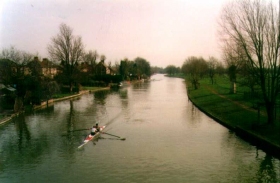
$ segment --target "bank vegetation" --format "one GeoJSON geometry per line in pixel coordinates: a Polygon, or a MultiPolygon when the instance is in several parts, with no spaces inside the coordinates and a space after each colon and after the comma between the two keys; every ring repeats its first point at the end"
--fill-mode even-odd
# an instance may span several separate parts
{"type": "Polygon", "coordinates": [[[235,129],[240,129],[246,132],[254,134],[261,139],[265,139],[279,147],[280,143],[280,118],[279,114],[280,108],[280,101],[279,97],[280,87],[280,20],[279,7],[275,5],[272,1],[252,0],[238,0],[228,2],[223,8],[220,17],[219,23],[220,27],[219,32],[223,54],[221,62],[214,58],[205,59],[201,57],[189,57],[184,63],[181,69],[186,76],[188,85],[188,94],[191,100],[202,109],[219,120],[227,124],[235,129]]]}
{"type": "Polygon", "coordinates": [[[140,57],[130,60],[126,58],[112,64],[110,61],[106,61],[106,55],[100,54],[95,50],[86,50],[81,36],[75,35],[73,29],[66,24],[62,23],[59,28],[58,34],[52,37],[48,46],[49,58],[40,58],[39,54],[33,54],[17,49],[13,46],[3,49],[0,53],[0,119],[5,117],[5,113],[16,113],[24,110],[28,106],[40,105],[45,102],[58,97],[78,94],[84,87],[100,87],[119,86],[119,83],[125,80],[137,80],[149,78],[152,73],[152,69],[149,62],[145,59],[140,57]]]}

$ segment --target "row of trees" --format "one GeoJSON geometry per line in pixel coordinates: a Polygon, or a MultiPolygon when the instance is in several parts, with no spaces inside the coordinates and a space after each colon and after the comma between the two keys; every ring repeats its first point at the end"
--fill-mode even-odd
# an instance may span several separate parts
{"type": "Polygon", "coordinates": [[[164,70],[164,72],[171,76],[174,75],[179,74],[177,73],[181,73],[181,71],[180,67],[177,67],[173,65],[168,65],[164,70]]]}
{"type": "Polygon", "coordinates": [[[67,87],[71,93],[78,84],[90,85],[98,80],[105,84],[111,82],[119,82],[123,79],[139,79],[145,77],[149,77],[151,74],[151,68],[149,62],[144,59],[139,57],[132,61],[124,60],[119,64],[116,62],[114,66],[110,63],[105,65],[106,55],[98,55],[97,51],[86,51],[82,42],[82,37],[73,35],[73,29],[65,24],[61,24],[59,28],[59,33],[51,39],[51,42],[48,46],[48,51],[51,61],[55,63],[58,71],[53,79],[42,74],[42,69],[39,62],[34,61],[34,57],[39,58],[38,54],[31,54],[24,51],[18,50],[14,47],[3,49],[0,55],[0,84],[2,84],[16,88],[16,93],[12,97],[15,102],[14,109],[16,111],[20,110],[24,104],[35,104],[39,103],[43,100],[49,99],[54,93],[59,91],[63,86],[67,85],[67,87]],[[97,72],[97,68],[101,62],[102,72],[97,72]],[[110,74],[106,74],[109,70],[110,74]],[[99,58],[99,63],[96,62],[99,58]],[[27,67],[29,72],[26,72],[27,67]]]}
{"type": "MultiPolygon", "coordinates": [[[[92,80],[96,79],[95,75],[100,75],[100,73],[95,73],[96,61],[99,56],[96,51],[89,51],[85,52],[81,37],[73,35],[73,31],[70,27],[65,24],[60,24],[59,34],[51,39],[51,44],[49,44],[48,49],[49,54],[52,60],[58,63],[60,63],[63,69],[61,75],[65,76],[63,80],[66,80],[72,92],[73,84],[77,82],[77,77],[82,75],[77,66],[82,62],[87,64],[89,66],[88,73],[92,80]]],[[[151,74],[151,68],[149,62],[142,58],[138,57],[133,61],[129,61],[126,59],[119,64],[115,62],[115,66],[113,66],[109,62],[108,68],[114,70],[115,74],[120,74],[122,79],[130,79],[135,78],[139,79],[143,77],[149,77],[151,74]]],[[[106,57],[105,55],[100,55],[100,62],[105,63],[106,57]]]]}
{"type": "Polygon", "coordinates": [[[120,64],[120,70],[119,68],[120,75],[124,78],[122,78],[123,80],[132,79],[145,79],[150,77],[151,75],[151,67],[149,62],[143,58],[139,57],[137,57],[134,61],[130,61],[127,59],[122,60],[120,64]]]}
{"type": "MultiPolygon", "coordinates": [[[[268,118],[267,119],[268,124],[275,124],[275,112],[280,90],[280,9],[271,2],[260,0],[238,0],[236,1],[232,1],[225,5],[222,11],[220,19],[220,30],[219,34],[222,42],[223,58],[227,65],[227,72],[233,87],[235,84],[237,75],[241,77],[243,84],[249,87],[252,93],[255,93],[255,88],[259,88],[261,92],[263,103],[265,107],[268,118]]],[[[203,58],[189,57],[182,66],[182,71],[190,76],[192,83],[196,89],[199,87],[199,78],[207,73],[213,82],[214,71],[218,72],[222,71],[222,67],[216,59],[211,57],[207,62],[203,58]]]]}
{"type": "Polygon", "coordinates": [[[204,58],[200,57],[189,57],[183,64],[181,70],[185,75],[188,75],[191,82],[195,89],[198,89],[199,85],[199,81],[202,77],[207,76],[211,79],[211,83],[214,84],[214,78],[215,74],[217,74],[221,75],[226,73],[224,66],[214,57],[210,57],[209,60],[205,60],[204,58]]]}

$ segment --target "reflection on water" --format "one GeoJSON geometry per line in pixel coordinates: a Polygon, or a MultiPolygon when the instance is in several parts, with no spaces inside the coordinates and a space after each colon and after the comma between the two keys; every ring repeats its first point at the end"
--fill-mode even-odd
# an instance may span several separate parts
{"type": "Polygon", "coordinates": [[[260,150],[239,138],[234,133],[220,125],[202,113],[188,100],[183,80],[174,78],[167,78],[162,75],[155,75],[150,82],[141,82],[113,91],[102,91],[84,95],[78,99],[59,102],[49,108],[29,114],[22,115],[7,124],[0,126],[0,183],[21,182],[25,183],[34,182],[94,182],[169,182],[280,182],[280,160],[260,150]],[[101,139],[89,143],[81,149],[76,149],[88,134],[90,130],[82,130],[90,127],[98,121],[102,125],[107,125],[106,132],[126,138],[125,141],[103,134],[101,139]]]}
{"type": "Polygon", "coordinates": [[[16,123],[16,130],[18,133],[18,145],[19,151],[21,151],[23,146],[26,146],[24,145],[23,145],[23,141],[28,145],[30,141],[31,138],[30,133],[29,131],[23,115],[20,115],[20,121],[16,123]]]}
{"type": "MultiPolygon", "coordinates": [[[[274,161],[273,157],[267,154],[266,154],[264,158],[259,161],[261,162],[260,164],[259,171],[257,173],[257,181],[258,183],[267,182],[279,182],[279,176],[277,179],[277,174],[276,174],[274,166],[275,162],[272,161],[274,161]]],[[[280,167],[276,168],[277,169],[280,167]]]]}

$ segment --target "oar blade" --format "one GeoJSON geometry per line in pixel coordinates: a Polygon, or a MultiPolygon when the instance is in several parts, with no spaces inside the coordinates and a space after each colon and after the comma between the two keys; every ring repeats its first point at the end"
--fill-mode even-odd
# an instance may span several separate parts
{"type": "Polygon", "coordinates": [[[104,134],[110,135],[111,136],[119,138],[117,139],[120,140],[126,140],[126,138],[122,138],[122,137],[111,134],[106,132],[101,132],[104,134]]]}

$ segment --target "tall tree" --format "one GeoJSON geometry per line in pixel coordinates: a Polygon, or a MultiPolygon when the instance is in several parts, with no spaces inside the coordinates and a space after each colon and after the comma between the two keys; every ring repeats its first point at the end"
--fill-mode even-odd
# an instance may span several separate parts
{"type": "Polygon", "coordinates": [[[72,92],[74,81],[75,83],[78,72],[78,67],[77,69],[78,64],[81,60],[83,55],[83,51],[84,47],[82,42],[82,38],[79,36],[75,36],[74,37],[72,28],[63,23],[64,24],[61,24],[59,28],[59,32],[56,36],[51,39],[51,44],[49,44],[48,49],[49,54],[54,61],[60,62],[63,68],[63,75],[67,77],[62,78],[65,78],[67,83],[69,84],[70,92],[72,92]]]}
{"type": "Polygon", "coordinates": [[[268,118],[266,122],[273,124],[275,120],[274,118],[276,99],[280,90],[280,64],[279,53],[280,43],[279,14],[272,2],[267,3],[266,1],[258,0],[239,0],[226,4],[221,15],[221,25],[222,39],[226,46],[229,42],[233,42],[245,54],[246,58],[243,62],[246,62],[251,76],[255,78],[261,88],[268,118]]]}
{"type": "Polygon", "coordinates": [[[134,67],[135,69],[136,67],[138,78],[149,77],[150,77],[151,73],[151,69],[150,64],[146,59],[139,57],[138,57],[133,61],[135,62],[134,67]]]}
{"type": "Polygon", "coordinates": [[[130,75],[129,70],[129,62],[130,62],[126,57],[123,61],[122,59],[120,65],[119,70],[121,77],[122,75],[122,80],[125,80],[129,78],[129,73],[130,75]]]}
{"type": "Polygon", "coordinates": [[[210,57],[208,61],[208,72],[212,85],[214,84],[214,78],[216,71],[216,70],[218,63],[218,59],[217,59],[214,57],[210,57]]]}
{"type": "Polygon", "coordinates": [[[180,72],[180,68],[179,70],[175,65],[168,65],[165,69],[165,70],[170,76],[180,72]]]}
{"type": "Polygon", "coordinates": [[[223,63],[219,62],[218,61],[216,69],[216,73],[220,75],[220,76],[226,73],[225,71],[225,67],[224,67],[223,63]]]}
{"type": "Polygon", "coordinates": [[[223,52],[223,58],[227,66],[227,69],[230,82],[230,93],[236,93],[236,87],[237,73],[243,70],[247,63],[246,55],[243,50],[241,45],[234,41],[230,39],[231,40],[228,40],[224,41],[224,44],[222,48],[223,52]]]}
{"type": "MultiPolygon", "coordinates": [[[[16,70],[17,76],[20,77],[23,75],[24,69],[28,62],[29,63],[33,59],[35,55],[21,50],[19,50],[13,46],[9,47],[11,48],[7,48],[3,49],[1,53],[0,54],[0,58],[3,59],[9,60],[15,63],[16,67],[15,66],[16,70]]],[[[11,82],[10,84],[12,84],[11,82]]]]}
{"type": "Polygon", "coordinates": [[[9,48],[4,48],[0,54],[1,63],[0,66],[0,70],[1,74],[0,75],[1,79],[4,84],[11,85],[16,87],[16,96],[14,106],[14,111],[17,112],[22,109],[23,105],[23,100],[26,93],[26,88],[24,84],[23,85],[25,78],[24,73],[27,63],[31,61],[34,56],[34,55],[31,54],[24,51],[19,50],[12,46],[9,48]]]}
{"type": "Polygon", "coordinates": [[[207,63],[204,59],[200,57],[201,58],[195,57],[189,57],[184,63],[181,70],[182,70],[182,72],[188,76],[191,82],[195,89],[198,89],[199,87],[199,81],[202,76],[206,74],[208,67],[207,63]]]}
{"type": "Polygon", "coordinates": [[[97,59],[99,56],[97,52],[98,51],[94,51],[90,50],[90,51],[84,53],[83,56],[83,62],[87,63],[90,67],[89,67],[90,69],[89,73],[91,74],[95,74],[93,73],[94,71],[94,69],[97,63],[96,64],[97,59]]]}

